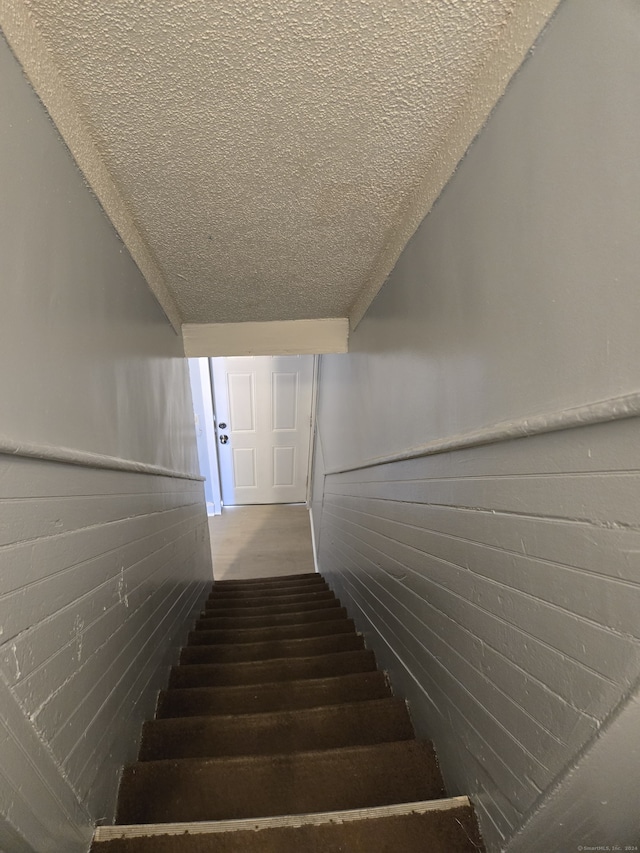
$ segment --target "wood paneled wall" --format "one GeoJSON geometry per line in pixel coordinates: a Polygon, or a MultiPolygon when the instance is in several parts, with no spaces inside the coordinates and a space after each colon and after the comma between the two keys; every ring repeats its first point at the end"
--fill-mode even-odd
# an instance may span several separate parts
{"type": "Polygon", "coordinates": [[[88,849],[94,823],[111,819],[121,765],[134,758],[143,720],[152,714],[156,695],[190,624],[192,612],[212,572],[202,483],[198,480],[193,415],[186,364],[181,345],[118,236],[95,199],[5,41],[0,34],[0,533],[0,849],[11,851],[82,853],[88,849]]]}
{"type": "MultiPolygon", "coordinates": [[[[451,794],[470,793],[481,816],[486,839],[496,850],[536,811],[577,760],[594,743],[607,720],[629,699],[640,672],[640,476],[637,463],[638,419],[629,419],[326,476],[319,548],[320,565],[392,677],[396,689],[409,700],[420,733],[435,740],[451,794]]],[[[584,808],[585,834],[589,828],[588,805],[584,808]]]]}
{"type": "MultiPolygon", "coordinates": [[[[210,575],[209,537],[201,481],[97,469],[17,457],[0,456],[0,687],[3,697],[0,721],[4,743],[0,790],[14,830],[24,837],[25,850],[50,850],[52,841],[65,851],[86,850],[95,820],[110,820],[121,766],[135,757],[142,721],[152,715],[157,693],[178,651],[210,575]]],[[[19,849],[14,838],[7,849],[19,849]]]]}

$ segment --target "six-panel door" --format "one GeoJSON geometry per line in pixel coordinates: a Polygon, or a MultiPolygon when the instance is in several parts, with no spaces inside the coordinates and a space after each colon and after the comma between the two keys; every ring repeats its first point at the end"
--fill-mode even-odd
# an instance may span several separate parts
{"type": "Polygon", "coordinates": [[[313,370],[313,356],[243,356],[211,359],[214,388],[216,420],[216,434],[220,464],[223,504],[228,505],[301,502],[305,500],[309,452],[313,370]]]}

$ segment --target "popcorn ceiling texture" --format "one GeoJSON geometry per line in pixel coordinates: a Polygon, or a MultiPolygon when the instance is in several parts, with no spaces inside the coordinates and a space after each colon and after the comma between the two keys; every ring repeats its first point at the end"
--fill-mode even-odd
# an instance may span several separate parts
{"type": "Polygon", "coordinates": [[[44,104],[88,182],[104,208],[176,331],[180,329],[181,317],[174,299],[167,288],[164,276],[153,254],[145,243],[119,190],[99,153],[74,100],[53,63],[46,47],[21,0],[0,0],[0,29],[20,61],[35,90],[44,104]]]}
{"type": "MultiPolygon", "coordinates": [[[[295,0],[200,3],[172,0],[0,0],[4,22],[9,7],[26,9],[82,125],[114,185],[126,224],[120,225],[97,186],[96,192],[128,246],[138,240],[140,257],[154,270],[146,277],[172,320],[175,307],[157,289],[166,286],[183,322],[229,322],[361,316],[419,222],[443,186],[558,0],[295,0]],[[486,72],[495,58],[497,72],[486,72]]],[[[19,32],[6,34],[29,75],[29,51],[21,51],[19,32]]],[[[55,92],[45,103],[56,121],[55,92]]],[[[93,173],[77,158],[91,184],[93,173]]]]}

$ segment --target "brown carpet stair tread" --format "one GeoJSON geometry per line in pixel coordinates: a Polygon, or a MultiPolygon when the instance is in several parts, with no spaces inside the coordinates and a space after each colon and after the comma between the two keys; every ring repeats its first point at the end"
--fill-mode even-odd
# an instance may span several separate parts
{"type": "Polygon", "coordinates": [[[330,677],[234,686],[186,687],[162,691],[158,700],[157,718],[169,718],[173,717],[254,713],[274,711],[281,711],[384,698],[392,694],[384,673],[378,670],[374,670],[330,677]]]}
{"type": "Polygon", "coordinates": [[[196,630],[209,630],[214,627],[223,628],[246,628],[269,627],[281,625],[303,624],[321,621],[334,621],[341,618],[347,618],[347,612],[345,608],[335,607],[275,614],[242,616],[216,615],[208,612],[196,621],[196,630]]]}
{"type": "Polygon", "coordinates": [[[317,583],[326,581],[320,573],[302,573],[300,574],[291,574],[276,576],[240,579],[218,580],[214,581],[214,588],[225,588],[227,589],[236,588],[240,589],[265,586],[266,587],[295,584],[301,582],[317,583]]]}
{"type": "Polygon", "coordinates": [[[250,607],[257,607],[274,606],[282,604],[293,604],[336,599],[335,594],[331,591],[320,590],[318,591],[277,595],[258,595],[250,597],[230,597],[211,594],[206,601],[206,609],[223,607],[231,609],[250,607]]]}
{"type": "Polygon", "coordinates": [[[279,596],[331,591],[329,585],[325,582],[317,582],[312,584],[307,582],[297,582],[299,583],[280,586],[254,587],[247,589],[221,589],[216,585],[208,597],[210,599],[216,598],[227,599],[237,599],[261,597],[269,598],[279,596]]]}
{"type": "Polygon", "coordinates": [[[263,682],[296,680],[304,678],[321,678],[350,673],[367,671],[376,669],[375,657],[370,650],[363,649],[358,651],[337,652],[330,654],[296,658],[232,663],[208,664],[183,664],[172,667],[170,674],[169,687],[222,686],[236,684],[258,684],[263,682]]]}
{"type": "Polygon", "coordinates": [[[333,597],[328,599],[316,599],[312,601],[255,606],[244,606],[224,607],[211,602],[205,602],[205,608],[202,612],[202,617],[207,618],[212,615],[227,616],[253,616],[289,613],[297,613],[328,608],[340,608],[340,603],[337,598],[333,597]]]}
{"type": "Polygon", "coordinates": [[[168,687],[160,693],[155,718],[144,724],[138,762],[124,768],[118,796],[116,826],[97,830],[91,853],[336,853],[476,853],[483,850],[473,811],[467,798],[447,798],[433,745],[416,739],[406,702],[393,696],[387,679],[344,608],[319,574],[304,574],[215,582],[177,664],[171,668],[168,687]]]}
{"type": "MultiPolygon", "coordinates": [[[[364,816],[354,819],[344,819],[342,812],[334,813],[321,823],[298,826],[267,825],[256,830],[252,824],[249,828],[206,832],[185,835],[179,824],[175,828],[176,834],[169,834],[108,840],[93,844],[92,853],[204,853],[282,853],[288,851],[299,853],[394,853],[479,853],[482,847],[472,809],[462,798],[455,798],[440,809],[419,810],[421,803],[414,804],[416,810],[406,813],[377,815],[384,809],[373,809],[364,816]]],[[[102,828],[106,839],[110,837],[113,828],[102,828]]],[[[305,818],[325,817],[313,815],[305,818]]]]}
{"type": "Polygon", "coordinates": [[[355,626],[352,620],[346,619],[339,619],[331,621],[250,629],[219,629],[192,631],[188,637],[188,645],[238,644],[264,642],[274,640],[293,639],[338,634],[355,633],[355,626]]]}
{"type": "Polygon", "coordinates": [[[242,755],[263,755],[346,747],[352,745],[362,745],[413,739],[414,733],[405,703],[400,699],[390,698],[297,710],[241,715],[209,716],[153,720],[145,723],[139,761],[179,758],[242,755]]]}
{"type": "Polygon", "coordinates": [[[319,578],[311,582],[302,580],[283,582],[279,584],[269,583],[255,584],[247,586],[224,587],[216,583],[210,590],[208,595],[209,599],[216,596],[227,597],[250,597],[288,595],[301,594],[326,591],[331,591],[329,584],[324,579],[319,578]]]}
{"type": "Polygon", "coordinates": [[[432,799],[446,795],[432,746],[427,743],[410,740],[372,745],[264,756],[182,759],[139,762],[124,769],[118,802],[117,823],[143,823],[215,820],[370,807],[418,799],[432,799]]]}
{"type": "Polygon", "coordinates": [[[185,646],[182,650],[179,664],[224,663],[244,662],[297,657],[305,657],[364,649],[364,642],[362,636],[354,633],[281,640],[275,640],[252,643],[185,646]]]}

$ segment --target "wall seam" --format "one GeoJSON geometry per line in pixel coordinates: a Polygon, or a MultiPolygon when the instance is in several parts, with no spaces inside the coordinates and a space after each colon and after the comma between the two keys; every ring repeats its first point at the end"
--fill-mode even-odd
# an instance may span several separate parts
{"type": "Polygon", "coordinates": [[[565,780],[567,780],[580,764],[589,754],[599,739],[604,736],[631,701],[640,688],[640,678],[636,678],[631,685],[601,722],[596,732],[589,737],[581,747],[555,776],[548,785],[531,805],[527,812],[523,812],[521,824],[516,829],[516,834],[509,840],[509,845],[517,841],[520,834],[524,832],[548,802],[552,801],[565,780]]]}
{"type": "MultiPolygon", "coordinates": [[[[24,725],[29,727],[29,731],[32,737],[37,740],[38,746],[50,768],[54,769],[56,776],[64,784],[64,789],[61,795],[52,788],[45,776],[41,771],[35,760],[30,761],[30,769],[37,777],[66,818],[73,822],[74,816],[69,806],[69,796],[74,807],[88,822],[92,822],[90,813],[80,799],[71,782],[48,743],[30,722],[13,690],[4,677],[0,675],[0,689],[14,705],[24,725]]],[[[23,752],[24,745],[7,720],[3,719],[0,724],[23,752]]]]}

